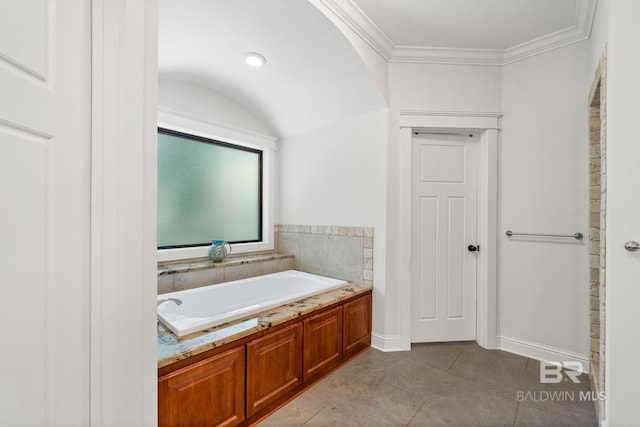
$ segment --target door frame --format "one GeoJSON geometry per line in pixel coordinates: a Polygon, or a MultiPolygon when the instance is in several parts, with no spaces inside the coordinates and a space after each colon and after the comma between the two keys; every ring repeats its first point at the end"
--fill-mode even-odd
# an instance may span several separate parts
{"type": "Polygon", "coordinates": [[[91,226],[90,341],[90,426],[120,425],[157,426],[157,312],[156,308],[157,268],[156,222],[157,200],[157,88],[158,0],[86,0],[91,3],[92,15],[91,25],[92,45],[91,226]]]}
{"type": "Polygon", "coordinates": [[[401,313],[401,334],[405,339],[406,349],[411,347],[411,312],[401,307],[411,307],[411,245],[412,241],[411,224],[411,150],[414,131],[453,134],[471,132],[480,134],[478,157],[478,242],[482,249],[478,255],[477,285],[476,338],[478,344],[487,349],[495,349],[497,344],[497,251],[498,227],[498,141],[501,113],[445,112],[401,110],[399,122],[400,129],[399,146],[400,163],[409,166],[400,169],[400,240],[399,253],[402,264],[399,277],[399,313],[401,313]]]}
{"type": "MultiPolygon", "coordinates": [[[[442,133],[413,129],[412,136],[411,180],[412,202],[411,234],[412,238],[411,263],[411,334],[410,339],[412,343],[422,343],[437,342],[444,338],[449,341],[462,341],[475,340],[477,335],[477,296],[478,258],[479,252],[470,253],[466,245],[478,243],[478,192],[479,134],[470,132],[442,133]],[[427,289],[421,279],[423,271],[428,275],[432,269],[440,270],[442,260],[449,265],[451,261],[461,263],[463,286],[462,301],[463,311],[461,318],[451,319],[447,307],[443,306],[440,297],[449,293],[447,289],[443,289],[442,277],[439,272],[434,278],[435,317],[428,320],[420,317],[421,294],[427,289]],[[444,146],[462,148],[463,180],[445,179],[423,180],[424,164],[421,158],[422,147],[444,146]],[[438,235],[445,234],[445,239],[436,238],[434,258],[424,259],[423,247],[425,237],[422,222],[424,213],[419,206],[423,197],[436,198],[434,224],[429,221],[427,227],[436,226],[438,235]],[[446,214],[439,220],[442,207],[448,203],[440,197],[447,197],[463,198],[462,226],[464,239],[460,242],[460,252],[450,252],[450,235],[457,226],[452,227],[451,217],[444,218],[452,214],[451,205],[445,208],[446,214]],[[443,241],[448,248],[449,254],[445,255],[441,253],[443,241]],[[423,262],[435,262],[431,267],[426,267],[423,262]],[[446,231],[442,229],[444,219],[446,231]]],[[[444,267],[445,281],[452,285],[450,272],[444,267]]],[[[433,241],[432,237],[427,239],[433,241]]]]}

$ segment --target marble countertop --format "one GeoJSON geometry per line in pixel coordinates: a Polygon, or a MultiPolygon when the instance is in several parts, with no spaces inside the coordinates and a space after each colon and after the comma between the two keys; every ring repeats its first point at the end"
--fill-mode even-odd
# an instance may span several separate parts
{"type": "Polygon", "coordinates": [[[299,317],[333,304],[367,292],[372,289],[371,285],[349,283],[345,286],[297,301],[269,310],[227,323],[213,327],[182,337],[178,337],[158,321],[158,369],[170,364],[248,336],[254,333],[299,317]]]}
{"type": "Polygon", "coordinates": [[[247,254],[230,255],[220,262],[214,262],[206,258],[198,258],[190,260],[187,262],[183,261],[175,262],[168,261],[158,263],[157,274],[159,276],[177,273],[183,273],[193,271],[197,271],[216,268],[221,268],[259,262],[262,262],[295,257],[291,254],[284,254],[270,251],[260,252],[247,255],[247,254]]]}

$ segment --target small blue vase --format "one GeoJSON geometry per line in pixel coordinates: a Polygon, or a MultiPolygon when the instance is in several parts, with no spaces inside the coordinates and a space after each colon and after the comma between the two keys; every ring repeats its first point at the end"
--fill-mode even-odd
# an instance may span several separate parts
{"type": "Polygon", "coordinates": [[[208,251],[209,259],[215,262],[222,261],[227,255],[231,253],[232,250],[231,245],[223,240],[213,240],[211,245],[208,251]]]}

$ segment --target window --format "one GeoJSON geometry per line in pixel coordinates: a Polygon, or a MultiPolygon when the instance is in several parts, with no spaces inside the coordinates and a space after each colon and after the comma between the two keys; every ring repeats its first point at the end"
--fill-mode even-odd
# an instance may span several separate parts
{"type": "Polygon", "coordinates": [[[232,144],[163,128],[158,128],[158,249],[165,249],[209,246],[214,239],[227,241],[231,243],[263,242],[263,150],[232,144]]]}

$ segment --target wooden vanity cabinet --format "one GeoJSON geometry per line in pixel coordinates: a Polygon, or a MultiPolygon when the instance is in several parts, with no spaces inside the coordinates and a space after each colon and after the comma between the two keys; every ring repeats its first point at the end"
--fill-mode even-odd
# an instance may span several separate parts
{"type": "Polygon", "coordinates": [[[243,345],[220,354],[212,356],[188,366],[160,377],[158,383],[159,427],[216,426],[235,426],[244,420],[245,350],[243,345]]]}
{"type": "Polygon", "coordinates": [[[312,316],[304,321],[304,356],[303,360],[304,378],[305,381],[315,377],[320,377],[327,373],[340,364],[343,355],[342,334],[342,326],[343,322],[342,305],[328,311],[312,316]]]}
{"type": "Polygon", "coordinates": [[[237,341],[161,368],[158,381],[159,427],[242,426],[254,424],[369,346],[371,341],[371,291],[283,324],[261,331],[237,341]]]}
{"type": "Polygon", "coordinates": [[[367,294],[345,303],[343,306],[343,319],[344,323],[343,334],[343,356],[346,358],[362,351],[370,346],[371,342],[371,318],[372,302],[371,295],[367,294]]]}
{"type": "Polygon", "coordinates": [[[296,388],[303,381],[302,372],[302,323],[298,322],[288,327],[252,341],[246,345],[247,357],[246,389],[247,417],[251,416],[296,388]]]}

